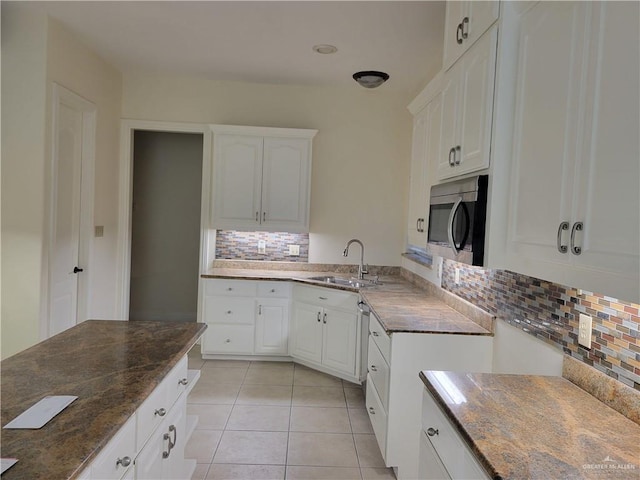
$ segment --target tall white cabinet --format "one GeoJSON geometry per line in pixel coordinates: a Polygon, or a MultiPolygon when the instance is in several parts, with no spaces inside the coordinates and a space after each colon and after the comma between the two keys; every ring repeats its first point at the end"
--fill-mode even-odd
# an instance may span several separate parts
{"type": "Polygon", "coordinates": [[[520,29],[515,106],[510,205],[507,236],[509,267],[519,272],[633,301],[640,301],[640,236],[639,195],[638,182],[640,171],[638,133],[640,129],[640,35],[638,31],[639,5],[635,2],[540,2],[524,14],[520,29]]]}
{"type": "Polygon", "coordinates": [[[213,125],[214,145],[213,173],[214,177],[213,214],[212,225],[218,229],[306,232],[309,226],[309,213],[312,139],[318,131],[312,130],[213,125]]]}

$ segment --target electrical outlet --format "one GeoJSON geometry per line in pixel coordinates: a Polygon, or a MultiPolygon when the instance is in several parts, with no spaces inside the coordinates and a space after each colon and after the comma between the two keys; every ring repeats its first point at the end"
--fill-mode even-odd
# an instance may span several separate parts
{"type": "Polygon", "coordinates": [[[460,270],[461,269],[457,268],[455,270],[455,276],[454,280],[456,285],[459,285],[460,283],[460,270]]]}
{"type": "Polygon", "coordinates": [[[259,240],[258,243],[258,253],[261,254],[265,254],[266,252],[266,241],[264,240],[259,240]]]}
{"type": "Polygon", "coordinates": [[[300,246],[298,245],[289,245],[289,256],[299,256],[300,254],[300,246]]]}
{"type": "Polygon", "coordinates": [[[94,236],[98,238],[104,236],[104,226],[95,226],[95,232],[94,236]]]}
{"type": "Polygon", "coordinates": [[[592,317],[584,314],[580,314],[579,321],[579,344],[587,348],[591,348],[592,317]]]}

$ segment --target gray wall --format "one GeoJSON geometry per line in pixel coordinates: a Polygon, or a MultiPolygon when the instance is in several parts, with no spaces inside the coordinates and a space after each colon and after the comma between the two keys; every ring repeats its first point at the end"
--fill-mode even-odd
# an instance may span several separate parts
{"type": "Polygon", "coordinates": [[[131,261],[130,320],[164,320],[195,321],[197,312],[199,261],[203,137],[199,134],[192,134],[136,131],[134,135],[134,163],[131,261]]]}

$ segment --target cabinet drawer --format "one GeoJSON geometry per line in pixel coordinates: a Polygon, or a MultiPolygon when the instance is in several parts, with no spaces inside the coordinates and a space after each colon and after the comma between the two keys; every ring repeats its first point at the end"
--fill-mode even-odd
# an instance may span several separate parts
{"type": "Polygon", "coordinates": [[[204,336],[204,353],[228,353],[249,354],[253,354],[254,336],[254,327],[250,325],[228,325],[210,324],[207,329],[204,336]]]}
{"type": "Polygon", "coordinates": [[[136,414],[134,414],[110,441],[93,462],[91,469],[91,477],[97,479],[104,480],[119,479],[123,477],[128,470],[133,468],[133,465],[136,454],[136,414]]]}
{"type": "Polygon", "coordinates": [[[205,295],[245,296],[256,296],[256,282],[252,281],[240,280],[216,279],[207,279],[205,283],[205,295]]]}
{"type": "Polygon", "coordinates": [[[425,388],[423,392],[422,421],[423,431],[427,433],[427,437],[433,446],[452,479],[465,479],[469,478],[484,479],[488,478],[486,474],[473,455],[439,407],[429,392],[425,388]]]}
{"type": "Polygon", "coordinates": [[[174,367],[172,370],[162,382],[166,383],[167,403],[171,408],[180,395],[186,390],[188,383],[188,361],[185,355],[174,367]]]}
{"type": "Polygon", "coordinates": [[[204,311],[205,319],[207,323],[241,324],[250,325],[254,324],[255,310],[255,298],[210,296],[205,298],[204,311]]]}
{"type": "Polygon", "coordinates": [[[377,318],[372,312],[370,315],[369,329],[370,335],[373,339],[375,343],[378,347],[382,355],[390,366],[391,337],[387,334],[377,318]]]}
{"type": "Polygon", "coordinates": [[[358,294],[328,288],[303,286],[299,285],[294,285],[294,300],[305,302],[324,307],[339,308],[344,310],[355,311],[357,307],[358,299],[358,294]]]}
{"type": "Polygon", "coordinates": [[[168,413],[171,407],[168,401],[169,395],[168,391],[169,384],[166,377],[154,390],[141,405],[137,411],[136,430],[136,443],[137,451],[140,451],[156,428],[161,424],[164,418],[168,413]]]}
{"type": "Polygon", "coordinates": [[[388,413],[388,403],[389,371],[389,367],[387,363],[373,340],[373,337],[369,336],[368,355],[368,359],[367,370],[381,401],[383,407],[388,413]]]}
{"type": "Polygon", "coordinates": [[[258,297],[267,298],[289,298],[290,294],[290,282],[272,282],[262,281],[258,283],[257,289],[258,291],[258,297]]]}
{"type": "Polygon", "coordinates": [[[387,426],[387,415],[376,392],[370,375],[367,376],[366,401],[366,408],[383,458],[386,463],[386,448],[387,426]]]}

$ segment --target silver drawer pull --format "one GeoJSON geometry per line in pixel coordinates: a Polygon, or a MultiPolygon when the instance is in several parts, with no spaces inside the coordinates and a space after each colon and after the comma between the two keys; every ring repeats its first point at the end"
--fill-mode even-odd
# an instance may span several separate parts
{"type": "Polygon", "coordinates": [[[377,372],[377,367],[375,365],[371,365],[370,368],[371,371],[376,372],[377,372]]]}
{"type": "Polygon", "coordinates": [[[227,291],[231,291],[234,289],[232,287],[228,287],[227,290],[227,291]]]}
{"type": "Polygon", "coordinates": [[[369,413],[373,415],[375,415],[375,411],[373,407],[369,407],[369,413]]]}
{"type": "Polygon", "coordinates": [[[231,312],[233,311],[230,310],[226,311],[226,315],[227,313],[229,315],[233,313],[231,312]]]}
{"type": "Polygon", "coordinates": [[[154,415],[161,416],[159,417],[163,417],[165,416],[167,412],[165,408],[155,409],[154,415]]]}
{"type": "Polygon", "coordinates": [[[325,300],[329,299],[327,297],[319,296],[318,298],[321,300],[325,300]]]}
{"type": "Polygon", "coordinates": [[[122,466],[126,468],[127,467],[131,464],[131,459],[129,456],[125,456],[125,457],[117,459],[116,466],[122,466]]]}
{"type": "Polygon", "coordinates": [[[432,437],[438,435],[439,435],[439,431],[440,430],[429,427],[427,431],[427,434],[432,437]]]}
{"type": "Polygon", "coordinates": [[[271,289],[270,291],[271,293],[275,293],[277,291],[275,289],[271,289]]]}
{"type": "Polygon", "coordinates": [[[231,343],[231,341],[229,338],[225,340],[225,343],[231,343]]]}
{"type": "Polygon", "coordinates": [[[374,331],[371,332],[374,337],[378,337],[379,336],[378,332],[374,331]]]}
{"type": "Polygon", "coordinates": [[[183,378],[179,380],[178,383],[180,385],[186,386],[188,383],[188,382],[187,378],[183,378]]]}

